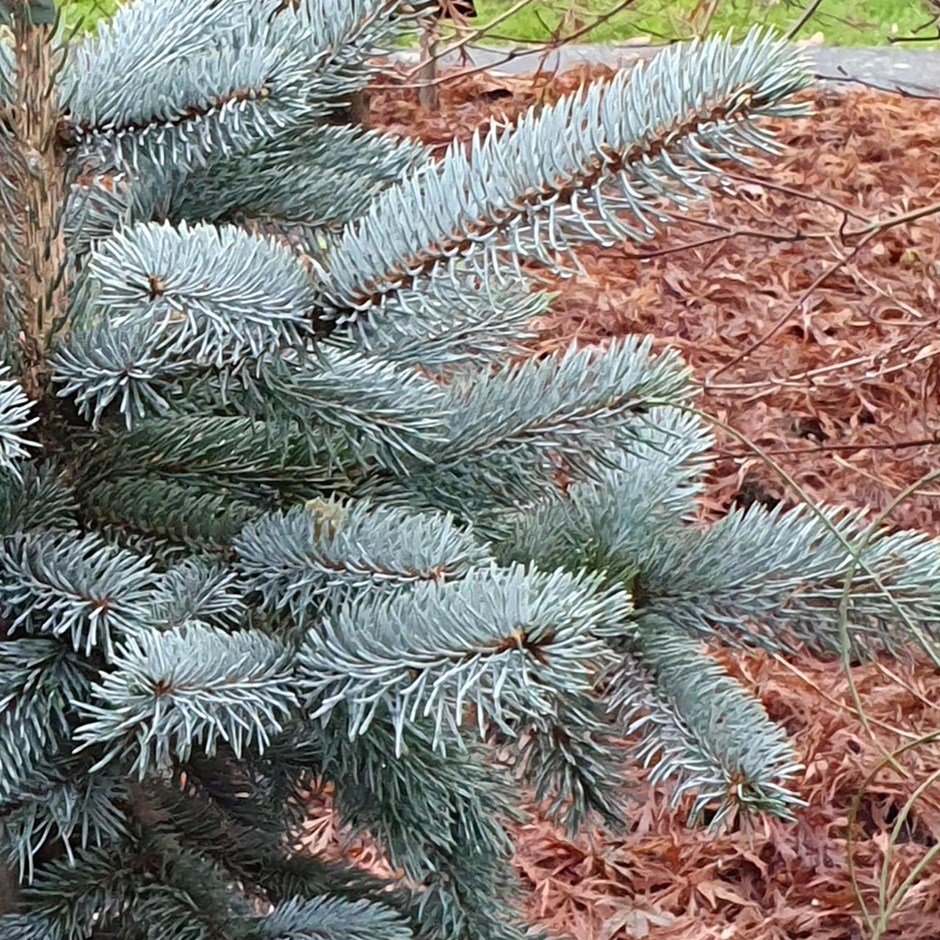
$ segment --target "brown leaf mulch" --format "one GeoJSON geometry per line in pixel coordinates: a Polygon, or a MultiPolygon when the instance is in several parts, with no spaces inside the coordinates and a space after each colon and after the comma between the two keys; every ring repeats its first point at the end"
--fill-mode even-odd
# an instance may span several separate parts
{"type": "MultiPolygon", "coordinates": [[[[785,154],[735,175],[736,196],[718,198],[667,228],[651,243],[581,251],[586,274],[560,283],[561,296],[544,328],[545,343],[595,341],[630,333],[649,334],[681,351],[705,387],[700,406],[767,452],[813,499],[883,510],[905,489],[935,470],[940,443],[940,315],[936,309],[940,276],[940,217],[934,215],[889,229],[857,249],[869,223],[940,201],[940,101],[913,101],[872,92],[842,94],[820,91],[805,97],[817,114],[777,126],[785,154]]],[[[492,117],[512,119],[528,106],[553,99],[606,70],[578,68],[553,78],[476,75],[443,88],[440,114],[423,113],[409,92],[381,91],[373,99],[374,122],[391,131],[418,136],[441,152],[454,137],[465,141],[492,117]]],[[[797,496],[761,459],[729,434],[718,431],[720,460],[711,480],[710,499],[718,512],[735,500],[792,500],[797,496]]],[[[940,480],[905,500],[891,515],[892,524],[940,533],[940,480]]]]}
{"type": "MultiPolygon", "coordinates": [[[[631,808],[623,835],[592,831],[576,839],[568,839],[531,808],[532,820],[516,832],[516,867],[526,893],[526,913],[532,921],[573,940],[623,940],[648,936],[654,940],[857,940],[872,936],[859,916],[859,897],[876,922],[883,879],[886,902],[940,839],[940,786],[932,786],[904,811],[917,786],[940,772],[940,743],[919,744],[897,758],[899,770],[883,766],[887,756],[937,729],[940,673],[915,663],[874,663],[851,670],[856,692],[865,703],[870,734],[856,716],[848,681],[840,665],[803,658],[793,664],[755,654],[724,660],[728,670],[763,701],[771,717],[787,729],[806,768],[797,785],[807,806],[792,824],[763,819],[720,835],[684,826],[681,810],[670,809],[668,787],[647,785],[644,772],[625,764],[624,773],[631,808]],[[902,815],[906,815],[891,846],[888,837],[902,815]]],[[[310,820],[301,845],[312,854],[346,860],[385,877],[395,877],[373,842],[339,830],[327,793],[312,798],[310,820]]],[[[935,861],[917,881],[881,935],[884,940],[937,940],[940,936],[940,865],[935,861]]]]}
{"type": "MultiPolygon", "coordinates": [[[[935,730],[940,675],[922,667],[877,664],[852,671],[874,733],[874,741],[856,717],[844,672],[838,664],[823,664],[807,658],[791,665],[753,654],[727,663],[731,672],[762,698],[771,716],[788,730],[806,769],[798,788],[807,805],[792,825],[764,819],[745,829],[719,834],[685,828],[680,812],[670,811],[666,788],[645,786],[642,774],[627,767],[635,801],[626,835],[615,837],[598,832],[570,841],[540,819],[520,829],[516,864],[530,890],[527,907],[534,920],[581,940],[619,940],[645,936],[674,940],[852,940],[872,936],[862,923],[848,857],[852,858],[856,886],[873,918],[877,918],[880,880],[890,831],[915,787],[940,768],[940,748],[935,744],[922,746],[899,760],[909,779],[888,768],[865,780],[889,753],[919,733],[935,730]],[[863,792],[852,827],[848,825],[853,802],[863,792]]],[[[887,899],[940,838],[940,787],[933,787],[915,805],[888,855],[887,899]]],[[[940,865],[934,863],[899,907],[883,938],[933,940],[940,937],[940,865]]]]}
{"type": "MultiPolygon", "coordinates": [[[[718,463],[709,480],[707,511],[718,515],[733,503],[795,501],[803,491],[815,500],[882,511],[911,486],[938,469],[940,418],[940,334],[936,304],[940,274],[940,221],[931,214],[870,236],[872,222],[926,207],[940,198],[940,102],[907,100],[875,93],[837,94],[822,90],[807,96],[815,115],[779,126],[785,155],[737,175],[735,198],[720,197],[669,227],[651,243],[583,252],[585,275],[559,283],[561,295],[542,331],[544,348],[577,337],[589,343],[628,333],[646,333],[682,351],[702,385],[701,408],[735,431],[717,430],[718,463]],[[738,436],[754,443],[797,483],[796,491],[738,436]]],[[[853,940],[874,935],[859,912],[860,901],[874,916],[940,839],[940,787],[929,786],[906,814],[905,803],[918,785],[940,770],[940,747],[935,741],[908,749],[892,770],[884,755],[939,727],[940,671],[922,662],[879,662],[853,668],[850,675],[867,718],[857,716],[849,679],[840,664],[750,654],[724,657],[729,670],[761,697],[772,718],[787,728],[806,767],[798,787],[808,805],[793,825],[764,821],[719,836],[683,827],[681,813],[668,808],[668,790],[646,785],[641,771],[624,768],[636,801],[625,833],[568,840],[539,818],[519,831],[517,861],[533,919],[583,940],[617,940],[646,936],[675,940],[853,940]]],[[[574,88],[590,74],[577,69],[558,77],[518,78],[478,75],[444,87],[440,114],[422,113],[411,93],[386,89],[373,95],[375,123],[443,147],[455,137],[465,140],[492,115],[512,119],[524,108],[574,88]]],[[[936,859],[911,889],[879,936],[909,940],[940,940],[940,862],[936,859]]],[[[940,534],[940,481],[928,482],[891,512],[890,523],[940,534]]],[[[320,852],[339,843],[328,813],[312,820],[308,842],[320,852]]],[[[359,843],[353,854],[365,866],[382,864],[375,851],[359,843]]]]}

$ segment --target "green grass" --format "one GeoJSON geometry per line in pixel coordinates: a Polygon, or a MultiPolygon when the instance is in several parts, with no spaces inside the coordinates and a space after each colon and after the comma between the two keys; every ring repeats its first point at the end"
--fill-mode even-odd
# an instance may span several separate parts
{"type": "Polygon", "coordinates": [[[120,4],[120,0],[58,0],[64,21],[69,28],[91,29],[98,20],[112,15],[120,4]]]}
{"type": "MultiPolygon", "coordinates": [[[[826,42],[833,45],[875,46],[885,44],[889,36],[908,36],[930,19],[925,0],[822,0],[819,10],[803,29],[798,38],[807,38],[821,32],[826,42]]],[[[708,0],[636,0],[631,6],[579,38],[584,42],[616,42],[645,36],[655,41],[693,37],[704,25],[698,10],[710,7],[708,0]]],[[[617,0],[532,0],[526,7],[496,26],[487,41],[545,42],[564,21],[563,35],[568,34],[616,6],[617,0]],[[564,20],[569,8],[576,8],[578,15],[564,20]]],[[[765,24],[787,29],[800,15],[809,0],[717,0],[716,12],[708,24],[709,31],[743,31],[752,24],[765,24]]],[[[112,14],[122,0],[59,0],[68,25],[89,27],[102,17],[112,14]]],[[[482,26],[512,6],[514,0],[476,0],[480,15],[473,25],[482,26]]],[[[937,47],[937,43],[916,43],[916,47],[937,47]]],[[[937,30],[932,27],[924,32],[934,34],[937,30]]]]}
{"type": "MultiPolygon", "coordinates": [[[[907,36],[930,19],[926,4],[920,0],[822,0],[821,7],[797,38],[808,38],[820,32],[830,45],[876,46],[886,44],[888,36],[907,36]]],[[[701,27],[701,19],[696,20],[695,10],[709,7],[707,0],[635,0],[633,5],[580,39],[589,42],[613,42],[646,36],[654,41],[693,37],[701,27]]],[[[568,22],[563,32],[568,32],[618,5],[614,0],[533,0],[528,6],[494,28],[493,37],[529,42],[546,40],[557,27],[569,6],[576,6],[580,12],[579,23],[568,22]]],[[[786,29],[799,18],[809,0],[718,0],[715,14],[709,25],[710,31],[743,30],[753,24],[764,24],[786,29]]],[[[483,24],[512,6],[512,0],[476,0],[480,17],[475,24],[483,24]]],[[[917,43],[916,46],[936,47],[937,43],[917,43]]],[[[935,35],[935,27],[924,31],[935,35]]]]}

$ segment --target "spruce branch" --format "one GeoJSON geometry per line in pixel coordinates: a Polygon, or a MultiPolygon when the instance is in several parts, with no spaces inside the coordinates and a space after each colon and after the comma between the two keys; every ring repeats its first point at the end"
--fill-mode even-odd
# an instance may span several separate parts
{"type": "MultiPolygon", "coordinates": [[[[3,350],[18,382],[0,373],[0,621],[0,931],[18,938],[259,939],[520,940],[508,828],[524,784],[570,829],[596,811],[609,823],[622,817],[617,735],[627,726],[641,736],[640,756],[675,774],[697,811],[791,810],[792,755],[758,706],[693,645],[692,636],[719,635],[772,645],[837,623],[853,546],[869,537],[848,616],[871,645],[899,640],[890,590],[932,631],[938,619],[934,544],[847,521],[734,515],[709,532],[694,522],[709,439],[686,405],[695,388],[679,358],[632,339],[527,359],[515,355],[550,298],[533,290],[541,265],[561,272],[578,245],[647,238],[675,207],[722,184],[721,165],[775,146],[759,119],[792,114],[805,74],[789,48],[755,33],[740,45],[712,39],[585,90],[434,160],[423,146],[329,123],[374,71],[370,55],[438,0],[138,0],[75,47],[58,79],[63,107],[49,155],[61,173],[55,247],[68,299],[36,346],[36,396],[16,345],[26,313],[23,193],[1,174],[3,350]],[[341,822],[375,837],[396,873],[389,881],[294,854],[312,780],[330,787],[341,822]],[[3,880],[3,864],[23,872],[21,892],[3,880]],[[60,464],[45,463],[29,444],[33,435],[60,464]]],[[[23,85],[10,50],[0,43],[0,110],[15,117],[23,85]]],[[[0,120],[0,157],[19,148],[16,121],[0,120]]]]}
{"type": "Polygon", "coordinates": [[[75,861],[58,860],[43,868],[32,885],[24,889],[23,896],[38,918],[49,924],[51,937],[76,940],[87,935],[86,925],[94,923],[96,931],[126,930],[126,922],[145,927],[144,937],[158,924],[173,924],[174,935],[182,940],[215,940],[219,937],[247,937],[254,921],[250,904],[232,893],[219,869],[193,853],[182,851],[163,853],[158,831],[154,839],[154,821],[148,817],[149,838],[145,837],[144,848],[135,852],[130,841],[77,852],[75,861]]]}
{"type": "Polygon", "coordinates": [[[167,629],[179,628],[186,622],[195,620],[224,628],[231,628],[243,622],[247,610],[242,583],[237,573],[220,563],[197,558],[187,558],[162,573],[153,595],[153,619],[167,629]]]}
{"type": "Polygon", "coordinates": [[[400,291],[383,307],[353,321],[350,329],[331,333],[327,344],[343,349],[356,349],[390,361],[445,373],[455,368],[503,363],[513,355],[521,353],[525,340],[535,338],[530,323],[545,313],[551,298],[547,293],[529,291],[526,285],[499,288],[480,279],[467,278],[452,284],[435,278],[414,288],[400,291]]]}
{"type": "MultiPolygon", "coordinates": [[[[215,940],[220,937],[235,940],[247,940],[255,935],[256,921],[251,901],[232,890],[226,869],[195,853],[175,850],[173,842],[169,839],[170,844],[159,859],[159,866],[142,884],[125,916],[130,922],[145,925],[172,924],[178,940],[215,940]]],[[[155,837],[155,849],[161,849],[163,840],[155,837]]]]}
{"type": "Polygon", "coordinates": [[[621,747],[611,739],[611,726],[602,713],[602,706],[590,694],[572,695],[551,714],[538,717],[521,737],[516,764],[523,778],[533,788],[536,801],[545,804],[546,815],[572,835],[581,828],[590,814],[597,814],[609,827],[620,828],[624,819],[622,754],[621,747]]]}
{"type": "Polygon", "coordinates": [[[906,628],[897,621],[898,604],[933,636],[940,621],[940,547],[926,535],[914,532],[892,533],[885,528],[873,529],[860,513],[829,509],[821,513],[801,507],[785,512],[754,506],[746,510],[733,510],[713,526],[683,528],[652,546],[639,562],[643,608],[660,614],[693,633],[707,637],[718,631],[722,638],[777,651],[790,649],[795,639],[817,652],[832,654],[841,648],[839,619],[847,572],[853,567],[852,546],[864,546],[845,610],[853,655],[898,648],[911,638],[906,628]]]}
{"type": "Polygon", "coordinates": [[[68,262],[72,270],[78,270],[84,257],[99,243],[112,237],[115,232],[136,223],[151,220],[150,210],[155,182],[121,174],[73,174],[65,202],[63,226],[68,262]]]}
{"type": "Polygon", "coordinates": [[[828,508],[822,515],[801,507],[789,512],[759,508],[733,509],[721,521],[706,526],[692,522],[710,438],[699,419],[680,410],[660,409],[651,414],[649,422],[627,449],[611,452],[593,479],[572,482],[563,498],[546,499],[509,519],[497,535],[496,555],[502,562],[525,558],[543,565],[577,570],[584,565],[603,570],[612,581],[630,584],[637,606],[666,618],[692,635],[757,646],[776,651],[792,649],[796,640],[823,654],[839,650],[839,611],[847,572],[852,564],[852,546],[865,545],[846,608],[853,654],[900,647],[910,637],[896,617],[898,603],[932,635],[940,618],[936,581],[940,554],[934,541],[921,534],[872,530],[861,515],[828,508]]]}
{"type": "Polygon", "coordinates": [[[576,476],[595,474],[613,447],[629,448],[643,439],[651,411],[659,402],[684,399],[693,393],[688,371],[671,351],[653,357],[648,339],[619,338],[602,349],[572,347],[546,356],[484,372],[459,372],[447,386],[444,443],[428,445],[429,465],[411,467],[407,475],[376,474],[366,480],[365,491],[376,496],[443,508],[466,517],[490,521],[497,531],[505,524],[497,515],[532,502],[532,494],[557,489],[555,479],[560,467],[576,476]]]}
{"type": "Polygon", "coordinates": [[[0,473],[0,536],[7,536],[32,530],[50,527],[61,530],[75,528],[77,524],[78,505],[61,469],[52,464],[35,462],[26,465],[17,473],[0,473]]]}
{"type": "Polygon", "coordinates": [[[0,611],[9,621],[8,634],[20,631],[41,633],[66,639],[73,649],[89,655],[94,649],[112,655],[118,635],[146,628],[150,622],[148,595],[154,584],[154,572],[148,561],[107,543],[97,534],[79,535],[69,531],[48,530],[13,536],[0,543],[0,611]]]}
{"type": "Polygon", "coordinates": [[[769,720],[763,708],[702,651],[695,640],[658,615],[643,614],[636,624],[636,656],[627,656],[610,678],[610,704],[627,734],[641,734],[635,756],[653,769],[650,780],[678,779],[672,800],[675,805],[690,790],[694,795],[689,820],[696,823],[710,809],[712,826],[721,826],[742,812],[766,812],[789,820],[802,800],[785,785],[801,768],[782,729],[769,720]]]}
{"type": "Polygon", "coordinates": [[[259,922],[260,936],[266,940],[299,940],[306,937],[326,940],[412,940],[413,934],[406,921],[395,911],[365,900],[353,901],[337,898],[314,898],[310,899],[291,899],[276,906],[274,910],[259,922]]]}
{"type": "Polygon", "coordinates": [[[365,735],[376,716],[387,716],[396,731],[396,755],[402,754],[405,726],[426,719],[433,725],[433,745],[443,750],[461,740],[461,727],[470,708],[474,710],[482,736],[490,725],[514,739],[525,727],[560,710],[570,697],[590,694],[595,673],[607,663],[609,651],[602,637],[621,628],[630,608],[625,595],[598,589],[597,579],[559,573],[545,574],[516,569],[473,570],[458,582],[424,582],[387,596],[357,595],[309,632],[298,659],[300,683],[319,717],[343,704],[350,736],[365,735]]]}
{"type": "Polygon", "coordinates": [[[10,370],[6,367],[0,367],[0,472],[5,471],[18,475],[20,471],[19,461],[30,454],[30,449],[39,445],[23,436],[39,419],[34,412],[34,402],[28,397],[20,383],[7,377],[10,370]]]}
{"type": "Polygon", "coordinates": [[[57,773],[53,766],[66,749],[70,729],[68,718],[71,701],[88,693],[88,677],[82,663],[67,646],[55,640],[29,637],[3,641],[0,645],[0,802],[9,807],[34,797],[50,788],[57,773]]]}
{"type": "Polygon", "coordinates": [[[546,940],[545,932],[528,930],[519,925],[516,913],[520,901],[518,886],[507,879],[504,865],[494,864],[494,858],[464,855],[449,860],[449,864],[427,880],[422,892],[416,894],[412,909],[419,926],[417,933],[418,940],[435,940],[439,937],[472,938],[476,940],[546,940]]]}
{"type": "Polygon", "coordinates": [[[257,500],[244,499],[239,492],[227,492],[224,488],[204,486],[189,480],[145,475],[118,476],[100,483],[88,491],[83,500],[83,508],[90,518],[124,532],[132,532],[157,540],[164,539],[200,550],[221,550],[227,548],[246,524],[260,516],[268,507],[257,500]]]}
{"type": "Polygon", "coordinates": [[[234,545],[239,567],[251,589],[260,592],[263,602],[273,609],[287,609],[300,619],[319,608],[335,591],[390,589],[414,583],[441,582],[462,578],[490,559],[486,549],[474,538],[473,533],[445,513],[410,511],[364,501],[312,500],[305,506],[265,516],[244,528],[234,545]]]}
{"type": "Polygon", "coordinates": [[[170,779],[158,782],[151,778],[148,785],[152,800],[158,804],[180,842],[202,854],[213,855],[225,864],[225,842],[233,857],[232,863],[250,867],[257,875],[274,856],[282,860],[294,857],[286,854],[288,841],[292,840],[307,818],[307,808],[303,800],[319,762],[319,754],[308,749],[292,752],[286,743],[296,740],[300,726],[294,723],[284,734],[276,736],[262,754],[253,754],[240,761],[231,749],[223,745],[214,757],[195,752],[188,761],[177,763],[170,779]]]}
{"type": "Polygon", "coordinates": [[[128,428],[150,415],[166,413],[179,395],[181,382],[196,370],[195,359],[173,355],[172,337],[168,337],[161,324],[154,322],[132,322],[119,329],[112,329],[106,320],[73,332],[67,343],[56,348],[52,359],[53,381],[60,385],[59,397],[72,397],[81,416],[89,421],[95,430],[113,402],[128,428]]]}
{"type": "Polygon", "coordinates": [[[6,809],[0,827],[0,836],[6,853],[5,864],[15,864],[23,884],[30,884],[35,879],[37,856],[52,843],[61,846],[67,860],[74,863],[76,852],[92,847],[104,847],[129,835],[123,808],[127,800],[128,791],[124,780],[117,776],[100,774],[87,774],[87,766],[72,766],[73,779],[52,781],[39,792],[31,793],[21,802],[6,809]]]}
{"type": "Polygon", "coordinates": [[[273,0],[267,0],[270,12],[266,17],[254,0],[140,0],[120,8],[94,39],[76,45],[64,81],[75,160],[106,168],[141,168],[152,173],[184,164],[206,164],[323,121],[343,98],[366,84],[370,73],[362,60],[402,32],[401,0],[311,0],[276,11],[273,0]]]}
{"type": "MultiPolygon", "coordinates": [[[[6,768],[0,777],[0,803],[5,818],[21,801],[28,801],[49,790],[54,784],[58,761],[62,758],[66,743],[64,735],[54,733],[54,729],[41,727],[43,719],[49,718],[54,722],[60,715],[54,707],[47,706],[31,697],[24,705],[17,707],[8,706],[0,716],[0,732],[3,736],[0,746],[0,756],[6,768]]],[[[0,866],[12,864],[13,859],[0,860],[0,866]]]]}
{"type": "Polygon", "coordinates": [[[229,633],[195,622],[165,632],[145,631],[128,638],[113,658],[113,671],[103,675],[93,689],[93,701],[78,702],[79,711],[89,719],[75,733],[83,748],[94,747],[104,749],[96,770],[119,757],[131,759],[134,771],[142,781],[149,771],[168,768],[175,759],[185,761],[197,748],[211,757],[224,742],[239,758],[252,748],[262,752],[272,736],[284,730],[296,702],[286,648],[277,641],[255,632],[229,633]]]}
{"type": "Polygon", "coordinates": [[[296,830],[291,827],[302,823],[302,806],[289,806],[282,793],[257,774],[252,762],[238,763],[229,752],[221,760],[198,757],[176,768],[171,778],[164,781],[148,780],[144,794],[158,822],[163,843],[202,857],[214,865],[223,867],[250,894],[261,893],[275,904],[293,896],[314,897],[320,894],[339,894],[353,899],[368,896],[375,900],[392,899],[387,883],[354,869],[344,869],[301,854],[289,854],[287,847],[296,830]]]}
{"type": "Polygon", "coordinates": [[[292,359],[267,357],[259,364],[255,377],[241,371],[218,390],[234,400],[236,381],[243,382],[242,406],[250,413],[264,419],[288,417],[313,430],[314,442],[324,442],[323,428],[340,433],[348,456],[365,467],[374,461],[403,473],[412,463],[431,463],[427,449],[444,438],[448,401],[444,388],[413,368],[354,351],[329,350],[310,355],[296,354],[292,359]]]}
{"type": "Polygon", "coordinates": [[[123,325],[140,321],[159,323],[173,340],[175,353],[196,350],[200,359],[239,358],[243,353],[257,358],[263,351],[302,345],[310,333],[309,315],[316,296],[308,276],[291,252],[271,238],[256,237],[236,227],[200,225],[191,228],[184,223],[174,227],[156,224],[133,227],[98,245],[86,264],[87,277],[93,282],[92,296],[81,295],[83,309],[73,311],[72,318],[77,326],[107,318],[109,328],[119,330],[123,325]]]}
{"type": "Polygon", "coordinates": [[[232,416],[183,413],[163,418],[151,418],[136,422],[131,430],[104,428],[96,443],[96,468],[104,474],[131,474],[145,464],[150,472],[186,480],[225,480],[237,488],[248,488],[250,484],[275,485],[293,483],[339,489],[341,480],[329,466],[331,454],[327,443],[320,448],[314,446],[313,435],[290,420],[262,420],[248,416],[232,416]]]}
{"type": "Polygon", "coordinates": [[[583,567],[605,571],[612,580],[629,581],[642,569],[642,564],[670,532],[686,527],[694,516],[702,488],[702,476],[710,464],[705,458],[713,442],[707,427],[698,417],[678,408],[654,407],[626,447],[610,449],[592,476],[573,481],[563,495],[542,499],[512,514],[503,524],[495,553],[503,562],[531,559],[544,568],[578,570],[583,567]]]}
{"type": "Polygon", "coordinates": [[[0,42],[0,103],[5,106],[12,102],[15,96],[16,86],[16,71],[15,48],[12,35],[8,30],[0,42]]]}
{"type": "Polygon", "coordinates": [[[96,428],[112,407],[121,414],[128,429],[149,418],[192,409],[185,402],[198,398],[211,408],[238,412],[264,422],[290,422],[307,430],[308,446],[323,447],[338,431],[345,440],[346,454],[366,463],[375,458],[387,466],[400,467],[404,460],[427,460],[423,453],[428,443],[441,438],[445,393],[441,386],[409,366],[351,350],[311,350],[303,345],[268,351],[255,358],[243,349],[242,357],[229,366],[234,339],[225,345],[221,335],[217,346],[203,334],[186,340],[173,322],[135,319],[116,325],[106,320],[75,331],[68,345],[58,348],[54,360],[54,380],[62,386],[59,395],[73,397],[82,413],[96,428]]]}
{"type": "Polygon", "coordinates": [[[324,730],[327,742],[322,772],[336,787],[336,804],[344,822],[377,838],[393,866],[402,870],[409,881],[420,886],[413,894],[410,912],[419,937],[511,938],[521,940],[522,934],[511,927],[515,884],[511,869],[512,843],[504,827],[508,821],[519,818],[517,794],[509,779],[483,759],[478,747],[470,740],[444,754],[434,748],[428,723],[416,723],[404,730],[404,759],[393,759],[397,733],[388,718],[377,718],[366,735],[352,740],[344,732],[348,715],[339,707],[330,717],[324,730]]]}
{"type": "MultiPolygon", "coordinates": [[[[0,914],[0,930],[6,940],[47,940],[54,935],[52,926],[48,921],[35,917],[16,914],[0,914]]],[[[12,893],[4,887],[0,887],[0,910],[8,910],[12,908],[12,902],[7,898],[12,898],[12,893]]],[[[2,877],[7,877],[5,872],[2,877]]]]}
{"type": "Polygon", "coordinates": [[[672,48],[607,83],[598,82],[538,112],[530,111],[511,129],[494,126],[484,138],[475,137],[468,152],[454,144],[443,159],[378,197],[366,215],[349,226],[324,267],[324,305],[337,311],[367,309],[426,275],[456,271],[455,258],[485,275],[499,274],[508,254],[514,273],[525,256],[553,266],[553,258],[584,239],[610,245],[626,238],[642,239],[654,235],[662,200],[684,204],[687,194],[704,195],[703,180],[726,161],[747,162],[748,151],[776,149],[771,137],[755,123],[756,118],[794,115],[800,109],[787,100],[809,82],[807,74],[789,46],[754,31],[738,46],[719,38],[672,48]]]}
{"type": "Polygon", "coordinates": [[[352,127],[315,125],[295,134],[279,137],[256,147],[213,162],[208,168],[182,173],[180,180],[168,187],[149,186],[153,193],[152,215],[175,223],[205,221],[220,224],[258,224],[266,228],[307,233],[306,240],[336,234],[345,223],[362,214],[378,193],[415,172],[429,160],[428,150],[417,142],[352,127]]]}
{"type": "MultiPolygon", "coordinates": [[[[291,898],[311,898],[329,896],[352,899],[363,898],[391,906],[397,910],[408,911],[408,893],[398,884],[388,882],[357,867],[328,861],[317,857],[302,855],[264,859],[264,882],[266,893],[275,903],[291,898]]],[[[256,864],[260,856],[255,855],[252,861],[256,864]]]]}
{"type": "Polygon", "coordinates": [[[530,448],[534,451],[552,451],[572,461],[609,447],[616,428],[628,438],[657,400],[681,400],[692,395],[689,371],[671,350],[654,357],[650,340],[629,337],[616,339],[602,349],[573,346],[540,359],[533,358],[482,374],[461,374],[447,385],[447,443],[434,449],[435,464],[463,463],[469,460],[482,461],[484,454],[530,448]]]}
{"type": "Polygon", "coordinates": [[[22,899],[29,906],[30,918],[45,925],[46,933],[39,935],[45,940],[50,937],[74,939],[87,934],[86,925],[94,923],[97,929],[103,930],[114,924],[132,904],[144,880],[141,868],[144,860],[134,858],[130,843],[113,843],[105,847],[91,847],[77,852],[74,862],[64,858],[54,860],[38,870],[32,884],[22,890],[22,899]]]}

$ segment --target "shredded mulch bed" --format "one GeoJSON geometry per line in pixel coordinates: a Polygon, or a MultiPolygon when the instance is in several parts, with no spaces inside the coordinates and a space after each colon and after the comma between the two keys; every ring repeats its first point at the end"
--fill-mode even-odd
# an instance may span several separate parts
{"type": "MultiPolygon", "coordinates": [[[[891,228],[858,248],[870,223],[940,201],[940,101],[917,101],[875,93],[844,94],[822,91],[805,96],[816,115],[777,126],[785,154],[735,175],[736,197],[720,197],[669,227],[652,243],[580,251],[586,275],[558,283],[561,296],[543,330],[546,347],[577,337],[589,343],[628,333],[649,334],[681,351],[703,385],[702,408],[764,450],[814,500],[884,510],[907,488],[934,471],[940,450],[940,314],[935,310],[940,279],[940,217],[934,215],[891,228]]],[[[453,138],[466,140],[493,117],[511,120],[530,105],[549,101],[608,70],[578,68],[553,78],[474,76],[443,87],[441,112],[428,115],[408,93],[383,91],[373,95],[374,123],[395,132],[419,137],[442,153],[453,138]]],[[[711,480],[710,502],[717,513],[735,502],[791,500],[800,498],[760,456],[718,429],[720,460],[711,480]]],[[[940,535],[940,480],[902,501],[888,521],[902,528],[919,527],[940,535]]]]}
{"type": "MultiPolygon", "coordinates": [[[[818,90],[806,96],[814,115],[779,125],[785,155],[735,175],[736,197],[721,196],[670,226],[651,243],[582,251],[585,275],[558,283],[560,298],[542,328],[540,348],[642,332],[682,351],[702,386],[701,408],[716,419],[716,466],[709,479],[705,513],[718,516],[734,503],[792,504],[802,498],[889,513],[888,524],[940,534],[940,480],[930,482],[940,456],[940,331],[936,304],[940,272],[940,220],[931,213],[874,231],[875,223],[926,208],[940,198],[940,101],[912,100],[872,92],[840,93],[818,90]]],[[[681,810],[668,809],[668,788],[647,786],[642,772],[627,766],[623,772],[636,800],[625,833],[568,840],[539,818],[519,831],[517,861],[533,919],[582,940],[616,940],[645,936],[675,940],[848,940],[871,937],[940,940],[940,859],[923,873],[883,927],[865,922],[860,903],[876,918],[906,877],[940,841],[940,786],[928,786],[906,814],[905,800],[940,767],[937,741],[912,746],[889,768],[884,756],[939,728],[940,672],[929,663],[880,661],[850,670],[806,656],[785,660],[749,653],[724,657],[728,669],[760,696],[771,716],[788,730],[807,769],[797,786],[808,805],[793,825],[762,820],[720,835],[685,828],[681,810]],[[866,711],[861,719],[853,703],[852,684],[866,711]]],[[[441,150],[455,137],[465,140],[492,117],[512,119],[529,105],[550,100],[605,71],[576,69],[562,75],[515,78],[480,74],[443,87],[440,113],[423,112],[411,92],[385,89],[372,95],[375,125],[420,138],[441,150]]],[[[321,851],[339,839],[321,814],[309,838],[321,851]]],[[[360,842],[360,863],[380,863],[360,842]]]]}

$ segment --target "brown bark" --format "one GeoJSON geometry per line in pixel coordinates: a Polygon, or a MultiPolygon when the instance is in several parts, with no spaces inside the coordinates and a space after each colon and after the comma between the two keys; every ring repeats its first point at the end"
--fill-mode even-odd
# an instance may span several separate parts
{"type": "Polygon", "coordinates": [[[430,21],[421,35],[421,64],[417,77],[419,82],[418,91],[419,104],[431,111],[438,111],[440,107],[439,87],[437,83],[438,70],[436,58],[439,34],[439,24],[435,21],[430,21]]]}
{"type": "MultiPolygon", "coordinates": [[[[2,115],[4,140],[2,170],[10,182],[3,204],[4,269],[0,281],[1,288],[16,295],[19,324],[1,323],[2,329],[16,329],[22,364],[21,382],[27,394],[36,399],[44,398],[48,381],[45,353],[56,321],[64,309],[64,239],[61,225],[65,192],[64,158],[56,133],[60,117],[55,79],[62,55],[53,45],[54,24],[31,21],[36,7],[25,0],[21,0],[12,8],[15,67],[15,86],[13,100],[2,115]]],[[[0,867],[0,915],[17,911],[20,880],[14,867],[0,867]]]]}
{"type": "Polygon", "coordinates": [[[26,15],[14,19],[14,43],[16,78],[15,97],[10,113],[12,164],[10,169],[22,208],[16,253],[21,261],[20,280],[22,315],[19,338],[23,357],[23,386],[32,397],[41,398],[47,381],[45,357],[54,326],[64,310],[63,268],[65,255],[62,222],[65,187],[64,157],[56,133],[60,115],[55,81],[61,54],[52,44],[53,26],[31,23],[26,15]]]}
{"type": "Polygon", "coordinates": [[[11,868],[0,868],[0,915],[16,912],[18,897],[18,881],[15,871],[11,868]]]}
{"type": "Polygon", "coordinates": [[[358,124],[364,127],[368,127],[370,122],[370,96],[367,90],[361,90],[350,97],[349,116],[350,123],[358,124]]]}

